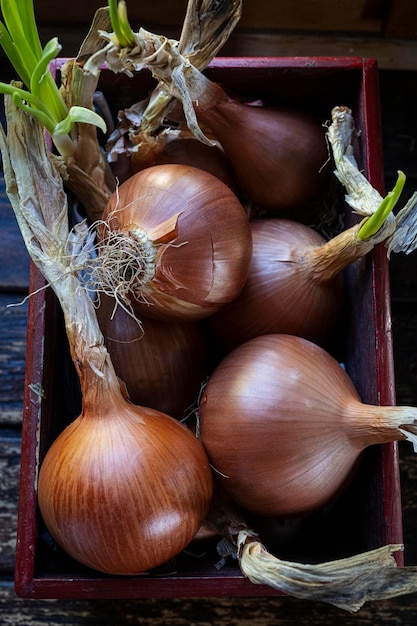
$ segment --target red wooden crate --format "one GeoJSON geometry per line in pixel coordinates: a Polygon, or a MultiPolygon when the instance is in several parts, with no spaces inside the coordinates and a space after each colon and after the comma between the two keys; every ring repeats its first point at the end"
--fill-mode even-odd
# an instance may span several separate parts
{"type": "MultiPolygon", "coordinates": [[[[74,561],[54,545],[45,529],[37,507],[36,485],[39,466],[48,447],[60,431],[77,416],[80,408],[78,382],[69,357],[60,311],[51,290],[38,290],[44,281],[32,267],[30,288],[35,294],[29,301],[26,377],[22,440],[21,475],[17,538],[15,589],[19,596],[37,598],[99,598],[269,596],[280,594],[271,588],[252,584],[241,573],[237,564],[232,561],[219,570],[215,566],[218,560],[214,542],[204,547],[204,555],[184,551],[172,566],[145,575],[130,577],[113,577],[90,570],[74,561]]],[[[359,58],[299,58],[218,58],[206,69],[209,76],[237,94],[249,98],[262,98],[272,103],[301,106],[310,109],[323,121],[330,119],[331,109],[337,105],[346,105],[352,109],[360,136],[360,164],[374,187],[383,192],[383,173],[378,78],[376,61],[359,58]]],[[[349,488],[332,506],[302,522],[296,546],[289,539],[278,555],[284,558],[314,562],[339,558],[388,544],[402,542],[401,510],[397,444],[369,447],[363,457],[358,474],[349,488]]],[[[395,404],[393,361],[392,352],[388,263],[383,248],[378,249],[346,270],[349,297],[347,302],[342,347],[342,359],[364,402],[375,404],[395,404]]],[[[146,97],[153,83],[149,73],[145,70],[130,78],[103,70],[99,85],[114,112],[146,97]]],[[[346,208],[347,220],[352,210],[346,208]]]]}

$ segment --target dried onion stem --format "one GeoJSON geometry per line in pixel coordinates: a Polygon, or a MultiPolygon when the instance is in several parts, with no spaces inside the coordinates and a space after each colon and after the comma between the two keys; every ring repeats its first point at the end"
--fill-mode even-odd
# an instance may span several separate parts
{"type": "MultiPolygon", "coordinates": [[[[332,114],[332,122],[328,128],[327,135],[332,149],[335,168],[334,174],[344,187],[346,191],[345,200],[357,214],[367,218],[375,214],[383,201],[382,197],[360,170],[354,156],[354,147],[356,135],[355,126],[351,110],[344,106],[333,107],[332,114]]],[[[382,226],[368,241],[374,244],[385,242],[388,257],[392,252],[403,252],[408,254],[417,248],[417,192],[415,192],[403,208],[396,214],[389,214],[382,226]]],[[[361,241],[365,244],[366,240],[361,241]]]]}
{"type": "MultiPolygon", "coordinates": [[[[181,54],[200,71],[206,68],[228,39],[231,33],[240,19],[242,11],[242,0],[189,0],[183,26],[178,44],[178,49],[181,54]]],[[[167,110],[173,99],[171,95],[165,91],[159,82],[150,98],[149,103],[144,112],[141,126],[141,130],[147,133],[151,133],[157,130],[161,123],[167,110]]]]}
{"type": "Polygon", "coordinates": [[[222,557],[218,567],[222,566],[228,556],[237,559],[242,572],[252,583],[271,587],[285,594],[298,598],[324,602],[350,612],[357,612],[367,601],[382,600],[417,592],[417,567],[398,567],[393,554],[404,549],[401,544],[391,544],[350,557],[316,564],[308,564],[282,560],[268,552],[256,533],[247,524],[219,488],[216,493],[208,519],[223,537],[217,548],[222,557]]]}
{"type": "MultiPolygon", "coordinates": [[[[176,131],[161,128],[170,109],[176,102],[171,92],[162,81],[158,81],[154,90],[146,100],[139,102],[119,113],[119,123],[116,130],[110,138],[106,148],[110,162],[116,162],[121,154],[131,156],[135,171],[153,164],[164,147],[169,134],[176,131]]],[[[177,43],[178,52],[184,60],[190,63],[201,72],[217,54],[229,37],[242,14],[242,0],[220,0],[189,0],[179,41],[177,43]]],[[[168,39],[158,51],[169,53],[168,39]]],[[[95,61],[88,61],[86,65],[87,70],[91,69],[91,64],[95,61]]],[[[151,67],[156,56],[152,58],[151,67]]],[[[117,45],[113,38],[112,44],[117,45]]],[[[125,49],[122,55],[127,55],[125,49]]]]}
{"type": "Polygon", "coordinates": [[[96,76],[104,63],[115,73],[123,72],[130,75],[146,67],[151,71],[158,84],[147,106],[141,128],[144,132],[142,139],[158,127],[168,105],[173,97],[182,102],[187,124],[192,134],[205,144],[212,145],[211,141],[203,134],[198,123],[192,102],[200,97],[212,83],[201,72],[224,44],[240,17],[242,6],[241,0],[214,2],[210,0],[200,3],[195,0],[190,0],[185,19],[180,42],[150,32],[142,28],[136,33],[132,33],[136,44],[131,48],[123,48],[115,34],[101,30],[100,34],[107,43],[103,48],[90,55],[84,65],[84,70],[96,76]]]}
{"type": "Polygon", "coordinates": [[[80,227],[70,235],[68,225],[68,204],[61,177],[54,165],[49,152],[46,147],[42,129],[37,121],[15,107],[10,97],[5,97],[6,118],[8,122],[8,135],[1,128],[0,143],[3,160],[7,193],[13,208],[24,240],[30,256],[57,296],[62,306],[72,356],[79,375],[83,379],[82,364],[87,365],[100,377],[106,376],[110,380],[117,380],[105,347],[95,313],[94,306],[86,290],[81,286],[77,276],[78,269],[85,262],[85,231],[80,227]],[[72,255],[79,249],[79,259],[72,255]],[[69,244],[73,254],[69,253],[69,244]]]}

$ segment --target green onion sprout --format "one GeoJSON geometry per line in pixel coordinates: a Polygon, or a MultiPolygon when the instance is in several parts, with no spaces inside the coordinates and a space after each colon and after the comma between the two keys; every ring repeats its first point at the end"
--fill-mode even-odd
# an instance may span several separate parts
{"type": "Polygon", "coordinates": [[[383,199],[375,213],[364,222],[358,233],[358,238],[363,240],[368,239],[374,235],[381,227],[390,213],[391,213],[398,201],[405,184],[406,178],[405,174],[401,171],[398,171],[398,176],[397,181],[394,187],[383,199]]]}
{"type": "Polygon", "coordinates": [[[129,23],[127,15],[127,9],[125,0],[108,0],[110,19],[114,33],[121,47],[126,48],[133,48],[136,44],[134,33],[129,23]]]}
{"type": "Polygon", "coordinates": [[[37,118],[51,136],[61,156],[68,157],[74,153],[76,147],[68,135],[76,122],[81,122],[95,125],[105,132],[106,126],[103,119],[92,110],[82,107],[74,107],[68,108],[49,69],[50,62],[59,54],[61,47],[57,38],[52,38],[42,49],[35,18],[33,0],[0,0],[0,4],[3,20],[0,24],[0,44],[26,89],[21,88],[14,84],[0,83],[0,93],[11,95],[16,105],[37,118]]]}

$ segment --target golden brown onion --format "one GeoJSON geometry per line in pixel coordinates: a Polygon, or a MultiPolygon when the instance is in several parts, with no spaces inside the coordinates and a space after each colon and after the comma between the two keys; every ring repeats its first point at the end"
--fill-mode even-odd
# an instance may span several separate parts
{"type": "MultiPolygon", "coordinates": [[[[14,185],[13,204],[28,251],[45,281],[36,278],[37,284],[51,286],[61,306],[70,355],[80,384],[82,407],[81,415],[59,435],[44,455],[47,439],[33,462],[41,465],[31,489],[37,489],[39,506],[47,528],[58,544],[83,563],[104,572],[134,574],[159,565],[175,555],[192,540],[205,518],[211,501],[212,478],[207,456],[195,436],[175,419],[155,410],[135,407],[125,399],[99,328],[92,300],[73,269],[84,262],[85,224],[69,234],[66,198],[61,177],[48,157],[42,128],[26,118],[8,99],[9,142],[2,134],[1,146],[7,159],[7,172],[14,185]]],[[[59,390],[54,390],[54,415],[48,415],[52,424],[47,440],[65,419],[59,412],[59,390]]],[[[53,335],[56,328],[53,324],[45,330],[53,335]]],[[[55,359],[67,357],[65,352],[55,359]]]]}
{"type": "Polygon", "coordinates": [[[61,433],[49,449],[41,466],[38,484],[38,500],[43,519],[51,535],[64,550],[78,561],[101,572],[133,575],[161,565],[179,553],[194,537],[207,513],[212,493],[212,478],[206,455],[200,443],[191,432],[176,420],[158,411],[130,404],[122,396],[115,375],[101,383],[93,373],[90,386],[85,378],[82,414],[61,433]]]}
{"type": "Polygon", "coordinates": [[[239,184],[250,200],[261,207],[271,210],[278,210],[294,208],[313,199],[322,189],[326,181],[328,154],[324,130],[316,119],[300,111],[282,108],[248,105],[230,97],[217,85],[213,83],[206,93],[201,95],[194,104],[198,119],[208,126],[220,142],[233,167],[239,184]]]}
{"type": "Polygon", "coordinates": [[[362,403],[347,373],[332,356],[315,344],[294,336],[277,334],[255,338],[238,347],[225,358],[209,379],[200,407],[200,436],[220,483],[234,501],[246,509],[262,515],[289,518],[307,514],[330,502],[347,483],[362,451],[368,446],[407,438],[406,430],[416,433],[417,408],[373,406],[362,403]]]}
{"type": "Polygon", "coordinates": [[[210,321],[214,334],[226,348],[230,348],[259,335],[274,333],[294,334],[321,344],[330,334],[339,316],[344,299],[343,269],[371,250],[375,244],[370,240],[358,240],[357,235],[357,225],[326,241],[323,237],[307,225],[290,220],[278,218],[266,218],[252,221],[253,254],[248,279],[239,297],[218,312],[210,321]]]}
{"type": "Polygon", "coordinates": [[[210,315],[239,294],[247,277],[252,249],[251,233],[244,209],[232,191],[214,175],[194,167],[176,164],[166,164],[148,168],[137,173],[121,185],[108,204],[103,217],[107,221],[101,225],[100,260],[106,275],[97,279],[102,288],[121,297],[131,295],[136,311],[155,318],[170,320],[200,319],[210,315]]]}
{"type": "Polygon", "coordinates": [[[201,388],[209,372],[209,345],[205,331],[199,322],[164,322],[141,316],[140,323],[117,304],[114,299],[103,295],[97,310],[98,320],[110,355],[117,374],[125,383],[130,399],[133,403],[151,407],[177,418],[184,418],[191,405],[197,402],[201,388]]]}

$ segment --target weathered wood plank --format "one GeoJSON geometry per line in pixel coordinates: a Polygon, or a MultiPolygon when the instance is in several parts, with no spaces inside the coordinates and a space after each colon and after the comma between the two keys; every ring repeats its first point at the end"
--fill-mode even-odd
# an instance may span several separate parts
{"type": "Polygon", "coordinates": [[[340,623],[344,626],[393,626],[414,624],[416,619],[415,605],[413,595],[378,603],[373,602],[366,605],[357,613],[350,614],[328,605],[303,601],[292,598],[242,598],[146,600],[93,601],[83,600],[24,600],[16,598],[11,582],[2,582],[0,586],[0,623],[4,626],[38,626],[49,625],[58,626],[65,624],[73,626],[127,626],[131,625],[150,626],[226,626],[292,626],[296,624],[307,624],[311,626],[327,626],[340,623]]]}
{"type": "Polygon", "coordinates": [[[0,574],[3,575],[7,574],[12,575],[15,562],[16,530],[17,522],[17,513],[20,457],[21,441],[20,433],[12,431],[8,432],[2,429],[0,437],[0,474],[1,478],[0,483],[0,574]]]}
{"type": "MultiPolygon", "coordinates": [[[[375,0],[371,3],[367,0],[304,0],[296,2],[279,3],[268,0],[244,0],[242,15],[236,30],[280,29],[315,30],[324,31],[335,30],[347,32],[381,32],[383,20],[383,0],[375,0]]],[[[159,34],[164,34],[167,27],[180,28],[186,12],[187,0],[155,0],[151,3],[128,3],[129,19],[134,29],[154,27],[159,34]]],[[[103,0],[91,0],[87,3],[83,0],[75,0],[70,4],[63,3],[58,8],[53,0],[44,0],[35,8],[39,25],[51,24],[80,23],[87,29],[97,8],[104,6],[103,0]]],[[[59,36],[59,27],[55,34],[59,36]]]]}
{"type": "Polygon", "coordinates": [[[249,33],[234,33],[221,52],[226,56],[345,56],[352,57],[356,56],[377,59],[379,68],[387,70],[417,70],[417,42],[408,40],[363,37],[359,36],[344,36],[337,33],[329,33],[324,36],[302,33],[249,33]]]}
{"type": "Polygon", "coordinates": [[[387,3],[387,7],[384,31],[386,35],[390,37],[410,39],[417,39],[417,26],[415,17],[416,15],[416,9],[415,0],[395,0],[387,3]]]}
{"type": "MultiPolygon", "coordinates": [[[[417,546],[416,531],[417,509],[417,458],[411,447],[405,443],[400,446],[400,463],[401,491],[403,518],[404,548],[404,561],[406,565],[417,565],[417,546]]],[[[416,624],[417,622],[417,597],[416,599],[416,624]]]]}
{"type": "Polygon", "coordinates": [[[0,291],[18,291],[27,292],[29,276],[29,257],[27,252],[12,209],[9,202],[5,191],[3,174],[0,171],[0,239],[1,243],[0,250],[0,291]]]}
{"type": "Polygon", "coordinates": [[[22,301],[23,295],[14,293],[0,293],[0,411],[0,427],[21,424],[21,419],[24,385],[26,338],[27,310],[27,302],[17,306],[8,306],[12,304],[17,304],[22,301]]]}
{"type": "Polygon", "coordinates": [[[393,343],[395,366],[396,390],[398,404],[417,406],[417,386],[416,382],[417,368],[417,304],[406,300],[406,301],[393,302],[392,308],[393,343]]]}

